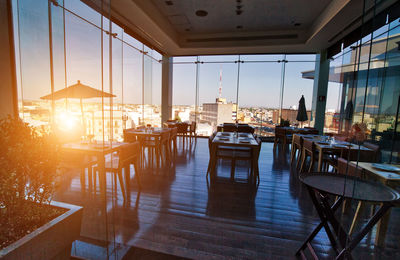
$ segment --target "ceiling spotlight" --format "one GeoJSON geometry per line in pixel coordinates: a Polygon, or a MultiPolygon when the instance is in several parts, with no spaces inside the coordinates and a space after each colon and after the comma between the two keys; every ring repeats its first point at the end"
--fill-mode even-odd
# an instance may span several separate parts
{"type": "Polygon", "coordinates": [[[204,10],[197,10],[195,14],[200,17],[204,17],[208,15],[208,12],[204,10]]]}
{"type": "Polygon", "coordinates": [[[164,2],[167,4],[165,5],[172,6],[173,4],[173,2],[169,0],[164,2]]]}
{"type": "Polygon", "coordinates": [[[294,26],[298,27],[299,25],[300,27],[301,23],[294,23],[294,26]]]}
{"type": "Polygon", "coordinates": [[[236,10],[236,14],[239,15],[240,15],[244,12],[241,10],[236,10]]]}
{"type": "Polygon", "coordinates": [[[238,25],[237,27],[236,25],[236,29],[242,29],[244,27],[240,25],[238,25]]]}

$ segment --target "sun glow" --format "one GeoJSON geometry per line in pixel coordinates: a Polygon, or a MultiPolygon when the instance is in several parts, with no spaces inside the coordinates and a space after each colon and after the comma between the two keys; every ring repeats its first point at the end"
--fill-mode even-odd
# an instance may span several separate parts
{"type": "Polygon", "coordinates": [[[68,112],[62,112],[58,114],[58,127],[61,129],[70,130],[75,129],[78,123],[76,118],[68,112]]]}

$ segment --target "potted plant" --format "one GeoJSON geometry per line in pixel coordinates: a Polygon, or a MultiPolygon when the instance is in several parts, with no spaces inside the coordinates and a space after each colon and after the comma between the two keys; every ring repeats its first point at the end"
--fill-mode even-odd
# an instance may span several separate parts
{"type": "Polygon", "coordinates": [[[82,207],[52,201],[53,194],[56,188],[57,180],[58,151],[59,147],[48,133],[41,132],[29,126],[20,119],[9,116],[0,120],[0,246],[0,259],[39,259],[70,258],[71,243],[79,237],[82,214],[82,207]]]}

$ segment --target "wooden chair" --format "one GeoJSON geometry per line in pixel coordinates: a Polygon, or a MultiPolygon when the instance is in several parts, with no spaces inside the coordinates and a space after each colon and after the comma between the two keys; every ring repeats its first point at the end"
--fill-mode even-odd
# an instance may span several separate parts
{"type": "Polygon", "coordinates": [[[211,158],[212,160],[211,148],[212,142],[216,134],[216,132],[214,132],[208,139],[209,156],[209,161],[207,171],[206,177],[208,180],[208,175],[210,174],[211,166],[211,158]]]}
{"type": "Polygon", "coordinates": [[[196,130],[197,126],[195,121],[193,121],[190,125],[188,132],[189,132],[190,140],[194,137],[195,138],[197,137],[196,130]]]}
{"type": "Polygon", "coordinates": [[[294,159],[295,159],[297,151],[299,151],[298,157],[296,165],[296,169],[297,168],[302,157],[303,142],[303,138],[299,135],[294,134],[292,139],[291,156],[291,162],[292,164],[294,159]]]}
{"type": "Polygon", "coordinates": [[[223,126],[223,131],[226,132],[236,132],[237,130],[237,128],[235,124],[231,123],[224,123],[223,126]]]}
{"type": "Polygon", "coordinates": [[[284,151],[286,148],[286,144],[290,144],[292,141],[292,135],[287,133],[287,131],[282,127],[277,126],[276,128],[275,126],[275,133],[274,144],[273,149],[275,150],[278,143],[282,143],[284,151]]]}
{"type": "Polygon", "coordinates": [[[177,131],[178,131],[176,127],[172,128],[171,127],[170,136],[170,151],[172,151],[172,144],[173,146],[173,151],[175,155],[177,151],[177,131]]]}
{"type": "Polygon", "coordinates": [[[142,140],[142,145],[143,149],[147,148],[148,152],[148,157],[149,163],[151,162],[152,163],[155,159],[157,168],[160,167],[160,162],[161,160],[162,165],[165,160],[169,160],[169,139],[170,131],[163,131],[160,135],[151,139],[148,139],[142,140]]]}
{"type": "Polygon", "coordinates": [[[186,138],[187,137],[188,129],[188,124],[184,122],[182,123],[178,123],[177,126],[177,135],[182,137],[183,141],[184,143],[186,138]]]}
{"type": "MultiPolygon", "coordinates": [[[[123,146],[122,145],[117,154],[112,154],[105,162],[105,171],[110,172],[114,174],[114,182],[117,186],[117,176],[118,178],[121,190],[124,199],[126,201],[127,195],[125,187],[129,186],[130,176],[130,164],[134,164],[135,173],[137,182],[139,187],[141,187],[139,168],[138,162],[140,154],[140,146],[139,142],[134,142],[123,146]],[[123,178],[122,171],[125,167],[125,185],[123,178]]],[[[98,166],[94,166],[94,182],[96,185],[96,174],[99,170],[98,166]]]]}
{"type": "Polygon", "coordinates": [[[255,129],[251,126],[247,124],[243,125],[244,124],[240,124],[239,126],[238,124],[237,130],[238,132],[245,133],[249,133],[254,134],[255,129]]]}
{"type": "MultiPolygon", "coordinates": [[[[317,161],[318,157],[318,152],[316,149],[314,142],[305,138],[303,138],[303,146],[302,157],[302,161],[300,169],[300,172],[304,172],[306,163],[308,157],[310,157],[310,164],[308,170],[308,172],[312,172],[316,161],[317,161]]],[[[330,156],[324,156],[323,159],[323,165],[322,169],[323,169],[327,170],[329,165],[334,167],[335,168],[336,168],[336,164],[330,156]]]]}

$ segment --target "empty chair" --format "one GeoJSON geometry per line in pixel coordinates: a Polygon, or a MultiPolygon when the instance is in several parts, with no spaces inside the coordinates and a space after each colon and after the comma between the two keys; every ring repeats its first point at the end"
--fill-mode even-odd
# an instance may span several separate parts
{"type": "Polygon", "coordinates": [[[175,127],[173,128],[171,128],[170,135],[170,150],[172,151],[172,146],[173,144],[173,149],[174,155],[177,151],[177,128],[175,127]]]}
{"type": "MultiPolygon", "coordinates": [[[[129,184],[130,178],[130,164],[134,165],[135,172],[135,176],[139,187],[141,186],[140,179],[139,169],[138,165],[138,161],[140,154],[140,146],[139,142],[134,142],[129,144],[121,146],[117,154],[113,154],[106,159],[105,166],[105,172],[110,172],[114,174],[114,182],[117,186],[117,176],[118,178],[121,190],[124,200],[126,200],[126,188],[129,184]],[[125,185],[123,178],[122,171],[125,167],[125,185]]],[[[98,166],[93,167],[95,171],[94,178],[94,182],[96,185],[96,174],[99,170],[98,166]]]]}
{"type": "Polygon", "coordinates": [[[303,138],[299,135],[295,135],[297,134],[293,135],[291,151],[291,164],[296,157],[297,150],[298,151],[299,151],[298,157],[296,165],[296,169],[297,168],[301,159],[302,152],[303,146],[303,138]]]}
{"type": "Polygon", "coordinates": [[[239,126],[238,124],[237,130],[238,132],[245,133],[249,133],[254,134],[255,129],[251,126],[246,124],[245,125],[241,124],[239,126]]]}
{"type": "Polygon", "coordinates": [[[190,124],[189,129],[189,135],[191,140],[194,136],[195,139],[197,135],[196,134],[196,126],[197,126],[195,121],[194,121],[190,124]]]}
{"type": "MultiPolygon", "coordinates": [[[[313,170],[316,161],[318,160],[318,156],[319,154],[317,150],[316,149],[314,142],[305,138],[303,138],[303,146],[302,157],[302,161],[300,169],[300,172],[303,172],[305,169],[307,158],[310,157],[310,164],[308,170],[308,172],[314,171],[313,170]]],[[[323,159],[322,160],[323,166],[322,170],[323,169],[327,170],[329,165],[335,168],[336,168],[336,164],[330,156],[324,155],[323,159]]]]}
{"type": "Polygon", "coordinates": [[[236,132],[237,130],[237,128],[235,124],[231,123],[224,123],[223,126],[223,131],[226,132],[236,132]]]}
{"type": "Polygon", "coordinates": [[[338,158],[338,163],[337,170],[338,168],[338,173],[346,175],[358,177],[362,177],[363,170],[359,167],[357,168],[353,163],[349,163],[346,159],[342,158],[338,158]]]}
{"type": "Polygon", "coordinates": [[[280,142],[283,146],[284,151],[286,148],[286,144],[290,144],[292,141],[292,135],[288,133],[287,132],[285,128],[277,126],[276,128],[275,126],[275,133],[274,144],[273,148],[276,149],[276,145],[280,142]]]}

